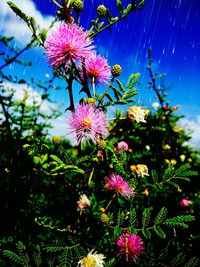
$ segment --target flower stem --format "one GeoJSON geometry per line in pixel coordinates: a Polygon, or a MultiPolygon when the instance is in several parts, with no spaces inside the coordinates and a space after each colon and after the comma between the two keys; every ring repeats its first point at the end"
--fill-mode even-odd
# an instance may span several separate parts
{"type": "Polygon", "coordinates": [[[112,197],[108,204],[107,205],[105,209],[105,213],[106,211],[112,202],[116,195],[116,192],[112,197]]]}

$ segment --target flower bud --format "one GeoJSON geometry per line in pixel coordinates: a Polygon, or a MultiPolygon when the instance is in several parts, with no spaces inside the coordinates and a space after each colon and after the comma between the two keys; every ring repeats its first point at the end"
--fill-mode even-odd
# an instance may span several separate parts
{"type": "Polygon", "coordinates": [[[73,3],[73,7],[76,12],[81,12],[84,8],[83,1],[81,0],[74,0],[73,3]]]}
{"type": "Polygon", "coordinates": [[[103,5],[99,5],[97,8],[97,15],[101,18],[108,16],[107,15],[107,8],[103,5]]]}
{"type": "Polygon", "coordinates": [[[117,77],[121,74],[122,70],[121,66],[117,64],[113,66],[111,70],[112,75],[115,77],[117,77]]]}
{"type": "Polygon", "coordinates": [[[53,135],[52,140],[55,144],[60,144],[61,140],[61,137],[59,136],[54,136],[53,135]]]}
{"type": "Polygon", "coordinates": [[[100,149],[105,149],[107,145],[107,142],[104,140],[100,140],[100,143],[99,141],[98,145],[100,149]]]}
{"type": "Polygon", "coordinates": [[[101,215],[101,221],[104,223],[108,223],[109,222],[109,218],[107,214],[103,213],[101,215]]]}

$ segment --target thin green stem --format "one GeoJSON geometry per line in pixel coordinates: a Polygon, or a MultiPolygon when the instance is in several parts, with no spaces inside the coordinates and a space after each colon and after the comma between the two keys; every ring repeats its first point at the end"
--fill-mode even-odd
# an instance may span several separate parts
{"type": "Polygon", "coordinates": [[[116,195],[116,192],[112,197],[108,204],[107,205],[105,209],[105,213],[106,211],[112,202],[116,195]]]}
{"type": "Polygon", "coordinates": [[[103,99],[108,92],[111,86],[114,81],[114,77],[113,76],[107,88],[103,94],[100,98],[99,100],[98,107],[99,107],[103,100],[103,99]]]}
{"type": "Polygon", "coordinates": [[[55,0],[51,0],[60,8],[62,8],[62,6],[55,0]]]}

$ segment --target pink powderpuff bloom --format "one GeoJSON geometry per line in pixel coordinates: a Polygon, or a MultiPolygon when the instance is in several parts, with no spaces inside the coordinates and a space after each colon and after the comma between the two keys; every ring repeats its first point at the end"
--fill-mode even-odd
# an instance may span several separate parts
{"type": "MultiPolygon", "coordinates": [[[[108,64],[107,60],[103,57],[101,56],[97,56],[94,52],[90,54],[90,57],[86,58],[85,62],[86,76],[89,80],[92,84],[93,79],[95,84],[99,84],[108,83],[109,79],[110,81],[111,73],[111,68],[108,64]]],[[[82,75],[83,77],[83,72],[82,75]]]]}
{"type": "Polygon", "coordinates": [[[129,261],[129,259],[133,261],[136,261],[138,257],[139,254],[144,250],[143,243],[142,239],[136,234],[132,234],[128,231],[129,232],[123,233],[121,234],[116,241],[116,245],[120,247],[119,251],[119,255],[124,254],[126,255],[126,261],[129,261]]]}
{"type": "Polygon", "coordinates": [[[61,65],[67,66],[70,62],[82,61],[83,59],[88,57],[94,47],[95,46],[91,46],[92,40],[88,37],[88,33],[84,32],[82,28],[75,24],[67,24],[63,21],[59,26],[51,30],[46,39],[45,44],[47,58],[53,67],[58,67],[61,65]]]}
{"type": "Polygon", "coordinates": [[[131,186],[119,175],[114,173],[107,177],[106,180],[105,188],[109,190],[115,189],[113,190],[115,190],[124,197],[130,197],[134,196],[135,192],[134,194],[133,188],[129,187],[131,186]]]}
{"type": "Polygon", "coordinates": [[[128,151],[129,148],[127,143],[123,141],[122,141],[120,142],[119,142],[117,146],[117,150],[121,151],[120,150],[128,151]]]}
{"type": "Polygon", "coordinates": [[[100,137],[106,135],[108,132],[106,122],[106,115],[99,109],[94,106],[96,105],[90,105],[80,104],[75,107],[75,111],[71,113],[71,114],[68,119],[69,127],[68,125],[69,130],[69,134],[73,134],[74,136],[75,143],[79,144],[81,142],[88,139],[91,139],[93,143],[97,143],[100,141],[100,137]]]}
{"type": "Polygon", "coordinates": [[[186,199],[183,199],[180,201],[180,205],[186,207],[190,205],[191,205],[191,201],[186,199]]]}

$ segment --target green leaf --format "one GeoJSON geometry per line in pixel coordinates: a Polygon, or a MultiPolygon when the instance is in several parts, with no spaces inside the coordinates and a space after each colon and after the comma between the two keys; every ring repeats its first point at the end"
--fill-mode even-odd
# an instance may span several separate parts
{"type": "Polygon", "coordinates": [[[26,14],[22,12],[20,8],[15,4],[12,2],[11,1],[7,2],[7,3],[12,10],[13,10],[13,12],[26,22],[29,23],[29,18],[26,14]]]}
{"type": "Polygon", "coordinates": [[[135,227],[137,227],[138,223],[137,218],[137,214],[135,209],[134,208],[130,210],[129,218],[129,222],[130,226],[135,227]]]}
{"type": "Polygon", "coordinates": [[[7,257],[14,262],[18,264],[22,264],[22,260],[21,260],[20,256],[19,256],[13,252],[8,250],[4,250],[3,253],[3,255],[7,257]]]}
{"type": "Polygon", "coordinates": [[[199,259],[197,257],[193,257],[183,266],[186,267],[197,267],[199,264],[199,259]]]}
{"type": "Polygon", "coordinates": [[[146,228],[142,228],[142,232],[146,239],[150,239],[151,238],[151,234],[149,230],[146,228]]]}
{"type": "Polygon", "coordinates": [[[36,165],[41,164],[41,158],[37,156],[34,156],[33,161],[34,159],[34,162],[36,165]]]}
{"type": "Polygon", "coordinates": [[[163,230],[162,230],[160,226],[156,225],[155,224],[153,228],[157,235],[161,238],[165,238],[166,236],[166,235],[163,230]]]}
{"type": "Polygon", "coordinates": [[[125,215],[124,212],[119,210],[117,218],[117,224],[118,226],[122,225],[125,219],[125,215]]]}
{"type": "Polygon", "coordinates": [[[154,221],[156,225],[159,224],[163,223],[165,221],[167,214],[167,208],[164,207],[163,206],[157,215],[154,221]]]}
{"type": "Polygon", "coordinates": [[[116,0],[116,5],[118,10],[121,15],[123,14],[123,6],[121,0],[116,0]]]}
{"type": "Polygon", "coordinates": [[[133,5],[129,4],[126,9],[123,10],[123,14],[124,16],[128,15],[131,11],[132,10],[132,6],[133,5]]]}
{"type": "Polygon", "coordinates": [[[36,21],[33,17],[29,17],[29,27],[31,28],[34,33],[36,33],[36,32],[39,28],[39,26],[36,21]]]}
{"type": "Polygon", "coordinates": [[[123,229],[119,226],[115,226],[114,229],[114,234],[115,236],[119,236],[121,234],[122,230],[123,229]]]}
{"type": "Polygon", "coordinates": [[[109,101],[113,102],[113,100],[111,96],[109,95],[111,94],[106,93],[105,95],[109,101]]]}
{"type": "Polygon", "coordinates": [[[99,26],[96,20],[91,20],[92,25],[94,28],[94,29],[98,31],[99,30],[99,26]]]}
{"type": "Polygon", "coordinates": [[[60,164],[64,164],[64,162],[59,158],[55,155],[50,155],[50,159],[51,158],[56,162],[60,164]]]}
{"type": "Polygon", "coordinates": [[[190,215],[187,215],[183,216],[177,216],[173,218],[170,218],[165,221],[165,224],[170,227],[175,227],[188,228],[188,225],[185,223],[188,222],[192,221],[196,218],[194,216],[190,215]]]}
{"type": "Polygon", "coordinates": [[[120,92],[125,92],[125,87],[124,89],[123,85],[119,79],[116,79],[117,85],[118,83],[119,89],[122,91],[120,92]]]}
{"type": "Polygon", "coordinates": [[[137,9],[141,9],[142,8],[144,4],[144,0],[141,0],[136,6],[137,9]]]}
{"type": "Polygon", "coordinates": [[[46,40],[47,34],[47,30],[46,29],[42,29],[39,34],[40,37],[42,42],[44,43],[46,40]]]}
{"type": "Polygon", "coordinates": [[[140,76],[140,73],[135,73],[137,74],[131,74],[128,81],[126,88],[128,89],[132,89],[136,84],[137,83],[140,76]]]}
{"type": "Polygon", "coordinates": [[[151,207],[147,208],[145,208],[143,212],[142,222],[143,226],[143,227],[147,227],[149,225],[152,211],[154,209],[151,207]]]}

